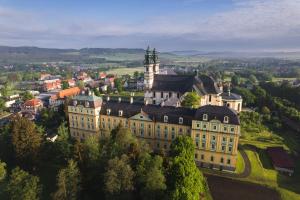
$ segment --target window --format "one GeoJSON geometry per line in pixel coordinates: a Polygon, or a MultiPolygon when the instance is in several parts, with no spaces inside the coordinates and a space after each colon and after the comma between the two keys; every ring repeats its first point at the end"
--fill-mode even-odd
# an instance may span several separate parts
{"type": "Polygon", "coordinates": [[[183,129],[181,128],[179,128],[179,133],[182,133],[183,131],[183,129]]]}
{"type": "Polygon", "coordinates": [[[201,134],[197,133],[196,136],[196,138],[199,138],[199,135],[201,134]]]}
{"type": "Polygon", "coordinates": [[[233,143],[233,138],[230,138],[229,142],[232,143],[233,143]]]}
{"type": "Polygon", "coordinates": [[[88,101],[86,101],[85,104],[86,107],[90,107],[88,106],[90,105],[88,101]]]}
{"type": "Polygon", "coordinates": [[[177,98],[179,99],[180,98],[180,94],[178,92],[177,94],[177,98]]]}
{"type": "Polygon", "coordinates": [[[227,163],[228,165],[232,162],[231,161],[230,159],[227,159],[227,163]]]}
{"type": "Polygon", "coordinates": [[[111,111],[111,109],[107,109],[107,115],[110,115],[111,111]]]}
{"type": "Polygon", "coordinates": [[[195,159],[198,159],[198,154],[196,153],[195,155],[195,159]]]}
{"type": "Polygon", "coordinates": [[[223,145],[222,147],[222,151],[225,151],[226,147],[226,146],[223,145]]]}
{"type": "Polygon", "coordinates": [[[172,133],[172,140],[176,139],[175,138],[175,133],[172,133]]]}
{"type": "Polygon", "coordinates": [[[207,121],[208,117],[208,115],[207,114],[203,114],[203,120],[206,121],[207,121]]]}
{"type": "Polygon", "coordinates": [[[164,118],[164,122],[167,123],[168,121],[168,116],[165,115],[164,118]]]}
{"type": "Polygon", "coordinates": [[[206,144],[205,142],[202,142],[202,148],[205,148],[206,144]]]}
{"type": "Polygon", "coordinates": [[[214,136],[212,136],[212,141],[215,141],[216,139],[216,137],[214,136]]]}
{"type": "Polygon", "coordinates": [[[229,118],[230,117],[226,116],[224,118],[224,123],[228,123],[229,122],[229,118]]]}
{"type": "Polygon", "coordinates": [[[209,102],[211,102],[212,98],[211,94],[210,96],[209,94],[209,102]]]}
{"type": "Polygon", "coordinates": [[[224,132],[227,132],[227,127],[225,125],[223,129],[224,129],[224,132]]]}
{"type": "Polygon", "coordinates": [[[199,147],[199,142],[198,141],[194,142],[196,143],[196,147],[199,147]]]}
{"type": "Polygon", "coordinates": [[[226,142],[226,137],[223,137],[222,140],[224,142],[226,142]]]}
{"type": "Polygon", "coordinates": [[[179,124],[183,124],[183,118],[181,117],[179,117],[179,124]]]}
{"type": "Polygon", "coordinates": [[[200,124],[198,123],[196,125],[198,129],[200,126],[200,124]]]}
{"type": "Polygon", "coordinates": [[[232,126],[231,131],[232,132],[234,132],[234,128],[232,126]]]}
{"type": "Polygon", "coordinates": [[[211,144],[211,150],[215,150],[215,144],[211,144]]]}
{"type": "Polygon", "coordinates": [[[203,127],[203,129],[206,129],[206,124],[204,124],[203,127]]]}
{"type": "Polygon", "coordinates": [[[160,146],[160,143],[157,143],[157,148],[161,147],[160,146]]]}
{"type": "Polygon", "coordinates": [[[163,98],[163,92],[161,92],[161,98],[163,98]]]}
{"type": "Polygon", "coordinates": [[[229,147],[228,150],[230,153],[232,151],[232,147],[229,147]]]}
{"type": "Polygon", "coordinates": [[[221,158],[220,162],[223,163],[224,162],[224,158],[221,158]]]}
{"type": "Polygon", "coordinates": [[[212,155],[210,160],[211,160],[212,163],[214,161],[214,157],[212,155]]]}
{"type": "Polygon", "coordinates": [[[203,139],[206,139],[206,135],[204,133],[202,136],[203,139]]]}
{"type": "Polygon", "coordinates": [[[217,130],[217,126],[215,124],[213,127],[213,130],[217,130]]]}
{"type": "Polygon", "coordinates": [[[170,91],[169,93],[169,98],[173,97],[172,96],[172,93],[170,91]]]}
{"type": "Polygon", "coordinates": [[[201,160],[204,160],[204,154],[201,154],[201,160]]]}

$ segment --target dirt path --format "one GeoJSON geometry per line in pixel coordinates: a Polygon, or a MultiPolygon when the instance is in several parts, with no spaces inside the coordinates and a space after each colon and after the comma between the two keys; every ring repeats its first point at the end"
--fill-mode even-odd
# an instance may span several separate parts
{"type": "Polygon", "coordinates": [[[281,200],[280,196],[277,191],[263,186],[262,185],[246,182],[241,181],[223,177],[211,175],[206,174],[207,179],[210,190],[211,193],[214,200],[223,200],[227,199],[234,200],[281,200]]]}

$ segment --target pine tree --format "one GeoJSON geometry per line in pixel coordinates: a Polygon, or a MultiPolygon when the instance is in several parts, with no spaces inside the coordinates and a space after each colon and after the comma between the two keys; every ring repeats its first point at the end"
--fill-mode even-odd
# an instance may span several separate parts
{"type": "Polygon", "coordinates": [[[54,194],[52,199],[59,200],[74,200],[79,199],[79,197],[81,189],[80,183],[81,181],[80,172],[75,161],[71,160],[70,160],[67,167],[63,169],[60,170],[57,177],[57,190],[54,194]]]}
{"type": "Polygon", "coordinates": [[[34,164],[37,159],[42,143],[42,138],[41,134],[37,131],[36,126],[34,123],[26,118],[17,116],[14,120],[12,124],[12,142],[15,155],[20,164],[30,168],[34,164]]]}
{"type": "Polygon", "coordinates": [[[36,200],[40,199],[41,195],[42,187],[39,182],[39,178],[35,176],[29,174],[28,172],[24,171],[18,167],[14,169],[13,168],[7,187],[7,191],[10,199],[13,200],[36,200]]]}

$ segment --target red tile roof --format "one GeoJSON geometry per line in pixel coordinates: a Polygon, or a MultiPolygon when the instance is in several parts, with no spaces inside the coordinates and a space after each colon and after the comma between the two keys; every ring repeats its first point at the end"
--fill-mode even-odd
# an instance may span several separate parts
{"type": "Polygon", "coordinates": [[[32,100],[28,100],[23,104],[26,106],[38,106],[42,104],[42,101],[39,99],[30,99],[32,100]]]}
{"type": "Polygon", "coordinates": [[[295,166],[294,162],[290,156],[283,148],[284,147],[268,147],[267,150],[267,152],[271,158],[273,165],[276,167],[289,169],[293,169],[295,166]]]}
{"type": "Polygon", "coordinates": [[[57,94],[58,98],[64,98],[69,96],[73,96],[79,94],[80,92],[80,88],[78,87],[72,87],[74,88],[70,88],[68,89],[62,90],[57,94]]]}

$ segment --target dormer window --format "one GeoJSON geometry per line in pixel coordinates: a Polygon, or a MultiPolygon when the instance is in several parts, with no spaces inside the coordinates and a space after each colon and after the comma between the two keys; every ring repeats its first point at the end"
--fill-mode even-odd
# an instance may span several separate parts
{"type": "Polygon", "coordinates": [[[229,118],[230,117],[226,116],[224,118],[224,123],[228,123],[229,122],[229,118]]]}
{"type": "Polygon", "coordinates": [[[123,114],[123,110],[119,110],[119,116],[122,116],[123,114]]]}
{"type": "Polygon", "coordinates": [[[110,115],[111,111],[111,109],[107,109],[107,115],[110,115]]]}
{"type": "Polygon", "coordinates": [[[73,106],[76,106],[77,105],[77,101],[75,99],[73,102],[73,106]]]}
{"type": "Polygon", "coordinates": [[[208,117],[208,115],[207,114],[203,114],[203,120],[206,121],[207,121],[208,117]]]}
{"type": "Polygon", "coordinates": [[[181,117],[179,117],[179,124],[183,124],[183,118],[181,117]]]}
{"type": "Polygon", "coordinates": [[[164,118],[164,122],[166,122],[167,124],[168,120],[168,116],[165,115],[164,118]]]}
{"type": "Polygon", "coordinates": [[[85,104],[86,107],[90,107],[88,106],[90,105],[88,101],[86,101],[85,104]]]}

